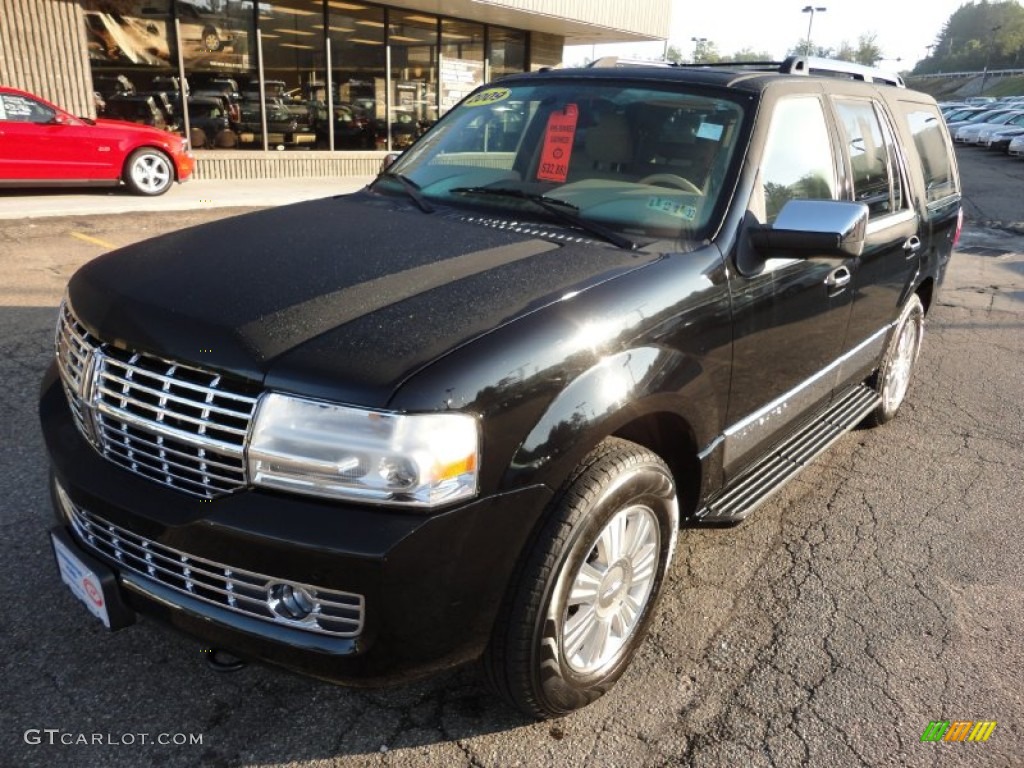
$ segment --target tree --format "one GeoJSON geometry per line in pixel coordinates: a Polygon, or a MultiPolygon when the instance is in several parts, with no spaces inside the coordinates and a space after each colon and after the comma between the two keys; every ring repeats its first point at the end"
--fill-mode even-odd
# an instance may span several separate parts
{"type": "Polygon", "coordinates": [[[873,66],[883,58],[882,51],[876,43],[877,37],[877,33],[873,32],[869,34],[861,34],[858,39],[858,46],[855,55],[855,61],[866,66],[873,66]]]}
{"type": "Polygon", "coordinates": [[[684,56],[680,50],[680,49],[673,45],[669,45],[666,51],[665,57],[669,62],[680,63],[684,61],[684,56]]]}
{"type": "Polygon", "coordinates": [[[835,52],[832,48],[823,46],[815,45],[806,39],[802,39],[799,43],[790,49],[787,55],[809,56],[827,58],[835,58],[835,52]]]}
{"type": "Polygon", "coordinates": [[[718,52],[716,42],[702,38],[695,42],[693,63],[716,63],[722,60],[721,56],[718,52]]]}
{"type": "Polygon", "coordinates": [[[847,40],[843,40],[835,53],[834,57],[842,61],[853,62],[857,60],[857,52],[847,40]]]}
{"type": "Polygon", "coordinates": [[[929,49],[929,55],[918,63],[914,70],[915,74],[958,71],[980,71],[986,68],[993,69],[1016,68],[1024,65],[1024,8],[1013,0],[994,2],[982,1],[976,4],[965,4],[952,14],[929,49]]]}
{"type": "Polygon", "coordinates": [[[753,48],[747,47],[729,56],[722,57],[722,61],[727,62],[759,62],[772,61],[774,57],[770,52],[764,51],[755,51],[753,48]]]}

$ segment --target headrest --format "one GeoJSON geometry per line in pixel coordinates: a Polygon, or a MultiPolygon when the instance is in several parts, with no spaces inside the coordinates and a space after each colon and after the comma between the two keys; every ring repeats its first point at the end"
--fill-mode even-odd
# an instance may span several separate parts
{"type": "Polygon", "coordinates": [[[596,162],[616,164],[632,162],[633,156],[633,144],[628,122],[624,116],[616,113],[601,115],[599,122],[587,130],[585,142],[585,148],[588,155],[596,162]]]}

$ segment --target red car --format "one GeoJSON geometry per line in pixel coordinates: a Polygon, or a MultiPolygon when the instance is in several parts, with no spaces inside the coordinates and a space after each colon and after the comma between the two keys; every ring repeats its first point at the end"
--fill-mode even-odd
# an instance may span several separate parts
{"type": "Polygon", "coordinates": [[[195,161],[186,141],[180,136],[146,126],[114,120],[94,120],[74,116],[36,96],[13,88],[0,86],[0,187],[75,185],[118,185],[123,182],[133,193],[152,196],[164,194],[174,181],[183,182],[192,174],[195,161]]]}

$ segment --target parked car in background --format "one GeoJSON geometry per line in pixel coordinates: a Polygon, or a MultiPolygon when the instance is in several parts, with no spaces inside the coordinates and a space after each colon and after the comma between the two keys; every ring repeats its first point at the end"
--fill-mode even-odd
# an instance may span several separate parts
{"type": "Polygon", "coordinates": [[[164,116],[168,130],[177,131],[180,127],[181,118],[180,95],[178,92],[169,92],[161,90],[148,90],[146,91],[140,91],[138,95],[147,95],[152,97],[156,105],[164,116]]]}
{"type": "Polygon", "coordinates": [[[1016,118],[1024,115],[1024,111],[1016,110],[1003,110],[991,115],[988,119],[973,121],[960,126],[953,132],[955,143],[970,145],[977,144],[982,131],[989,128],[997,128],[1008,124],[1016,118]]]}
{"type": "MultiPolygon", "coordinates": [[[[268,143],[271,148],[311,147],[316,141],[316,135],[312,127],[281,106],[269,104],[266,107],[266,118],[268,143]]],[[[262,144],[262,120],[258,105],[248,104],[243,106],[238,131],[240,144],[262,144]]]]}
{"type": "Polygon", "coordinates": [[[191,97],[195,98],[212,99],[217,100],[221,105],[222,109],[231,121],[235,123],[241,122],[241,106],[239,102],[235,101],[227,91],[216,88],[198,88],[191,93],[191,97]]]}
{"type": "MultiPolygon", "coordinates": [[[[376,149],[377,123],[361,108],[349,103],[335,103],[334,108],[334,139],[336,148],[351,149],[376,149]]],[[[315,128],[318,140],[324,145],[329,139],[329,127],[325,108],[316,110],[315,128]]]]}
{"type": "Polygon", "coordinates": [[[1005,152],[1011,140],[1018,135],[1024,134],[1024,110],[1020,114],[1001,125],[985,127],[979,132],[975,143],[986,148],[1005,152]]]}
{"type": "Polygon", "coordinates": [[[164,131],[168,130],[168,124],[164,113],[157,104],[157,100],[152,95],[135,93],[128,95],[115,95],[107,100],[104,114],[106,118],[146,125],[164,131]]]}
{"type": "MultiPolygon", "coordinates": [[[[194,165],[194,159],[183,137],[153,127],[108,119],[94,120],[76,117],[39,97],[21,90],[0,86],[0,187],[49,186],[124,185],[132,192],[149,196],[164,194],[175,181],[182,182],[190,178],[194,165]]],[[[151,98],[148,98],[147,114],[161,117],[151,98]]]]}
{"type": "Polygon", "coordinates": [[[99,94],[104,98],[109,98],[115,95],[122,95],[133,94],[137,91],[134,84],[126,75],[94,74],[93,79],[94,87],[99,94]]]}
{"type": "Polygon", "coordinates": [[[1024,137],[1016,137],[1009,142],[1007,149],[1007,153],[1012,157],[1024,157],[1024,137]]]}
{"type": "Polygon", "coordinates": [[[188,106],[190,129],[190,140],[192,148],[233,148],[238,145],[237,123],[231,120],[220,99],[199,97],[189,98],[188,106]]]}

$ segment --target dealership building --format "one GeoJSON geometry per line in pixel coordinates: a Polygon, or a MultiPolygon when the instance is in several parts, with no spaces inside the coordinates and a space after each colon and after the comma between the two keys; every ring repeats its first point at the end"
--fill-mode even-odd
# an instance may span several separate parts
{"type": "Polygon", "coordinates": [[[666,40],[670,23],[669,0],[396,0],[386,3],[327,0],[0,0],[0,83],[28,90],[79,115],[117,117],[188,132],[198,159],[196,176],[210,178],[306,177],[374,174],[383,151],[402,150],[473,88],[506,75],[560,65],[564,45],[666,40]],[[189,96],[189,110],[182,110],[182,81],[189,96]]]}

